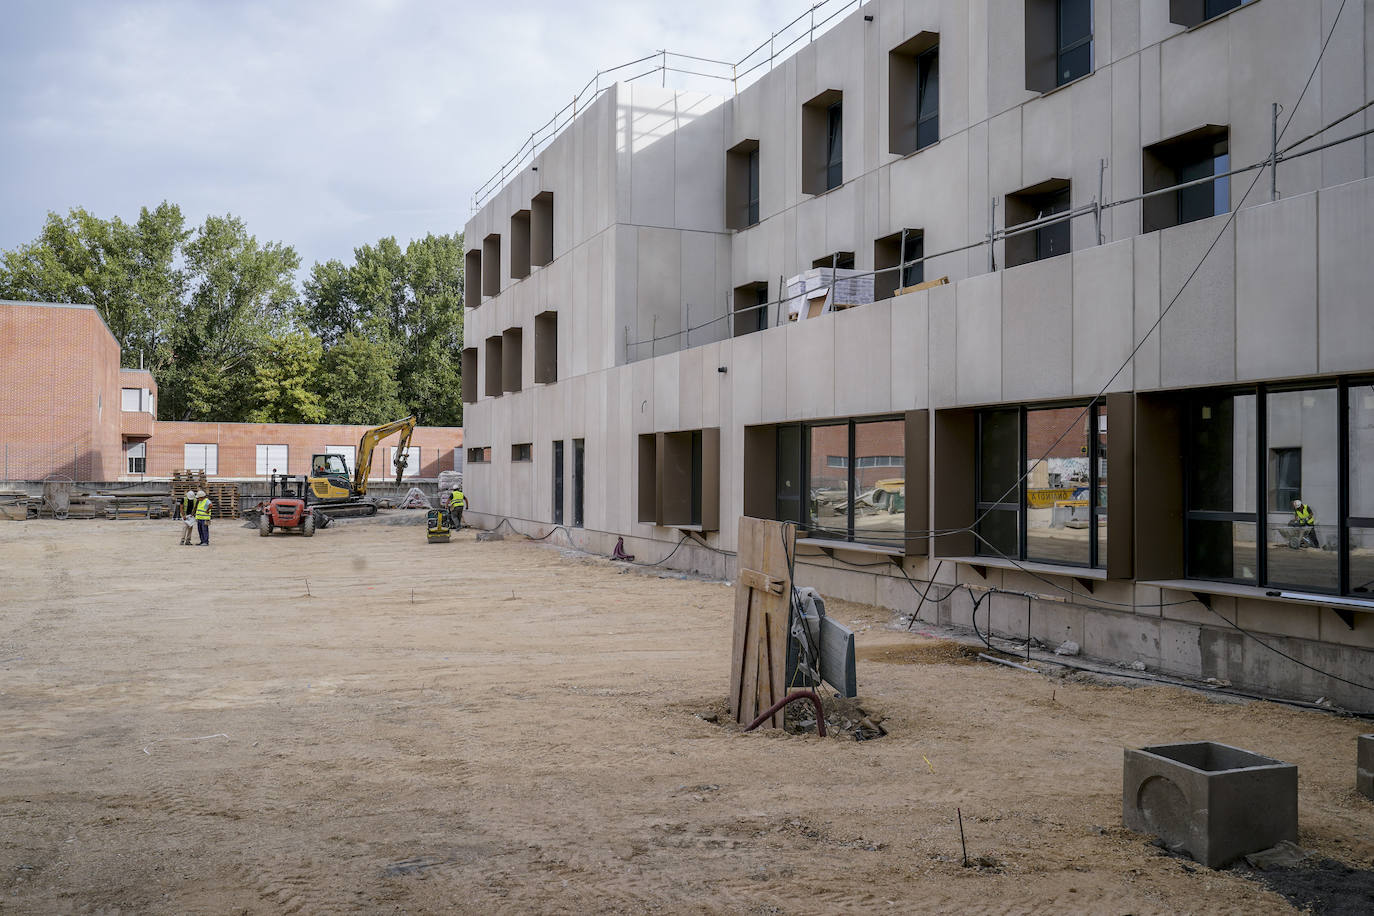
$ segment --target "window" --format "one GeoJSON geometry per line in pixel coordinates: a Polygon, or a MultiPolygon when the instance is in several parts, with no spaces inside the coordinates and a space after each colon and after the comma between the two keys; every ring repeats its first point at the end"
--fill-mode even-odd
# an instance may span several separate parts
{"type": "Polygon", "coordinates": [[[906,155],[937,142],[939,138],[939,64],[938,33],[922,32],[889,52],[889,151],[899,155],[906,155]]]}
{"type": "Polygon", "coordinates": [[[564,458],[564,448],[565,444],[563,440],[556,440],[552,442],[553,462],[552,515],[553,524],[562,525],[564,518],[564,491],[565,481],[564,458]]]}
{"type": "Polygon", "coordinates": [[[126,448],[127,468],[127,474],[146,474],[146,442],[129,443],[126,448]]]}
{"type": "Polygon", "coordinates": [[[476,403],[478,399],[478,352],[475,347],[462,350],[461,360],[461,391],[463,403],[468,404],[476,403]]]}
{"type": "Polygon", "coordinates": [[[924,264],[921,260],[924,256],[923,231],[915,229],[908,229],[874,241],[874,268],[879,272],[874,275],[874,301],[890,298],[903,289],[920,284],[924,281],[924,264]]]}
{"type": "Polygon", "coordinates": [[[202,470],[208,475],[218,475],[217,460],[218,444],[195,444],[189,443],[184,445],[184,470],[202,470]]]}
{"type": "MultiPolygon", "coordinates": [[[[1070,211],[1070,182],[1064,179],[1051,179],[1006,197],[1006,227],[1009,232],[1020,225],[1070,211]]],[[[1067,253],[1071,250],[1071,221],[1066,218],[1006,237],[1004,244],[1004,260],[1007,268],[1067,253]]]]}
{"type": "Polygon", "coordinates": [[[572,526],[581,528],[584,524],[585,483],[585,439],[573,439],[573,493],[572,526]]]}
{"type": "Polygon", "coordinates": [[[255,474],[263,476],[273,473],[282,474],[288,474],[288,445],[264,445],[260,444],[255,446],[256,454],[256,461],[255,474]]]}
{"type": "Polygon", "coordinates": [[[483,293],[482,253],[481,249],[470,249],[465,253],[464,264],[464,303],[466,308],[474,308],[480,305],[483,293]]]}
{"type": "Polygon", "coordinates": [[[501,389],[505,392],[519,392],[522,388],[523,333],[520,327],[506,329],[501,338],[501,389]]]}
{"type": "Polygon", "coordinates": [[[491,451],[490,447],[471,447],[467,449],[467,463],[472,464],[483,464],[490,463],[491,459],[491,451]]]}
{"type": "Polygon", "coordinates": [[[557,382],[559,377],[558,370],[558,313],[554,311],[546,311],[536,315],[534,325],[534,383],[545,384],[557,382]]]}
{"type": "Polygon", "coordinates": [[[511,263],[510,270],[511,278],[516,280],[528,277],[531,269],[531,210],[520,210],[511,216],[511,263]]]}
{"type": "MultiPolygon", "coordinates": [[[[1142,188],[1146,193],[1225,174],[1229,169],[1229,130],[1223,126],[1209,125],[1143,149],[1142,156],[1142,188]]],[[[1142,231],[1148,232],[1230,212],[1229,177],[1220,178],[1144,198],[1142,209],[1142,231]]]]}
{"type": "Polygon", "coordinates": [[[759,222],[759,163],[759,144],[757,140],[749,139],[733,146],[726,154],[726,220],[728,228],[739,230],[755,225],[759,222]]]}
{"type": "Polygon", "coordinates": [[[1189,577],[1316,593],[1366,594],[1374,574],[1369,462],[1374,455],[1371,427],[1374,403],[1369,384],[1344,381],[1301,387],[1266,385],[1239,390],[1198,392],[1187,398],[1185,569],[1189,577]],[[1312,514],[1311,525],[1298,521],[1295,501],[1312,514]]]}
{"type": "Polygon", "coordinates": [[[975,494],[976,507],[975,546],[976,554],[1062,565],[1105,568],[1107,564],[1107,523],[1106,410],[1100,403],[1088,406],[1006,408],[979,412],[977,419],[975,494]]]}
{"type": "MultiPolygon", "coordinates": [[[[401,475],[402,479],[420,476],[421,467],[421,448],[417,446],[406,447],[404,458],[404,465],[401,475]]],[[[388,449],[388,462],[385,472],[385,476],[394,477],[395,473],[398,448],[393,446],[388,449]]]]}
{"type": "Polygon", "coordinates": [[[554,194],[550,191],[542,191],[531,200],[530,217],[530,259],[533,266],[541,267],[551,263],[554,258],[554,194]]]}
{"type": "Polygon", "coordinates": [[[778,427],[776,470],[777,491],[776,514],[779,519],[797,521],[812,536],[855,542],[867,542],[902,549],[906,541],[905,478],[906,424],[904,418],[885,418],[823,422],[778,427]]]}
{"type": "Polygon", "coordinates": [[[843,180],[843,95],[841,91],[832,89],[819,94],[803,106],[802,119],[802,191],[807,194],[820,194],[839,186],[843,180]]]}
{"type": "Polygon", "coordinates": [[[532,443],[525,443],[523,444],[513,444],[511,448],[511,462],[532,462],[532,443]]]}
{"type": "Polygon", "coordinates": [[[1169,0],[1170,22],[1189,27],[1193,27],[1253,1],[1254,0],[1169,0]]]}
{"type": "Polygon", "coordinates": [[[1033,91],[1046,92],[1089,74],[1093,68],[1093,13],[1092,0],[1026,0],[1025,12],[1026,46],[1026,87],[1033,91]]]}
{"type": "Polygon", "coordinates": [[[125,412],[138,412],[144,410],[146,404],[145,399],[147,393],[144,389],[138,388],[121,388],[121,410],[125,412]]]}
{"type": "MultiPolygon", "coordinates": [[[[324,454],[338,456],[343,465],[341,473],[345,476],[351,476],[356,462],[356,445],[325,445],[324,454]]],[[[326,470],[332,465],[332,461],[327,461],[326,470]]]]}
{"type": "Polygon", "coordinates": [[[493,233],[485,237],[482,246],[482,260],[486,269],[480,273],[481,285],[481,292],[483,296],[497,296],[501,290],[500,266],[501,262],[501,237],[499,233],[493,233]]]}
{"type": "Polygon", "coordinates": [[[766,329],[769,324],[769,299],[768,284],[764,282],[757,282],[734,288],[734,336],[741,336],[766,329]]]}
{"type": "Polygon", "coordinates": [[[719,469],[720,437],[718,428],[642,434],[639,438],[639,461],[637,518],[640,523],[705,531],[719,530],[719,469]]]}
{"type": "Polygon", "coordinates": [[[502,393],[502,335],[494,335],[487,338],[485,342],[484,375],[483,393],[488,397],[500,397],[502,393]]]}
{"type": "Polygon", "coordinates": [[[461,474],[464,469],[465,463],[465,451],[460,447],[453,448],[453,470],[461,474]]]}
{"type": "Polygon", "coordinates": [[[840,251],[815,259],[812,263],[812,268],[833,268],[839,270],[855,270],[855,253],[851,251],[840,251]]]}

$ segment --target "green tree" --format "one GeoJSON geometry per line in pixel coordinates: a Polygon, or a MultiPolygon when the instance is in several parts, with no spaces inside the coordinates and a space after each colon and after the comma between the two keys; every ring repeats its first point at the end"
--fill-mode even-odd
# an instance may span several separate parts
{"type": "Polygon", "coordinates": [[[293,276],[300,260],[291,248],[274,242],[260,245],[238,218],[210,216],[199,228],[187,229],[179,207],[164,202],[154,209],[143,208],[132,226],[115,217],[106,221],[78,207],[64,217],[50,213],[36,241],[0,254],[0,298],[95,305],[121,346],[125,366],[145,365],[154,371],[159,387],[158,413],[164,419],[242,420],[256,407],[255,370],[265,345],[290,329],[289,317],[298,300],[293,276]]]}
{"type": "Polygon", "coordinates": [[[390,342],[372,340],[357,331],[348,331],[325,355],[320,383],[325,412],[330,422],[343,424],[378,425],[405,416],[405,409],[398,398],[397,357],[390,342]]]}
{"type": "Polygon", "coordinates": [[[319,423],[326,419],[327,411],[320,394],[314,387],[320,382],[323,352],[319,339],[304,329],[296,329],[268,343],[261,351],[254,373],[254,397],[256,405],[247,418],[252,422],[271,423],[319,423]]]}
{"type": "MultiPolygon", "coordinates": [[[[323,340],[328,355],[351,333],[392,354],[401,414],[412,412],[425,424],[460,425],[462,421],[461,373],[459,365],[462,347],[463,235],[430,235],[401,247],[393,237],[356,248],[351,266],[336,260],[316,264],[304,286],[304,321],[323,340]]],[[[358,408],[361,415],[384,417],[385,391],[376,390],[376,404],[358,408]]],[[[341,395],[340,403],[362,404],[372,389],[362,388],[358,397],[341,395]]],[[[351,353],[357,358],[360,345],[355,342],[351,353]]]]}

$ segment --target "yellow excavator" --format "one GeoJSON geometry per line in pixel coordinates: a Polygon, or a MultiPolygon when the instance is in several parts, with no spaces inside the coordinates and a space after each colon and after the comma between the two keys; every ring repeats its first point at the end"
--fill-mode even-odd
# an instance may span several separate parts
{"type": "Polygon", "coordinates": [[[408,446],[417,421],[413,415],[404,419],[372,428],[364,432],[357,445],[355,466],[350,476],[345,456],[337,453],[316,454],[312,456],[307,495],[309,504],[330,517],[364,516],[376,515],[378,507],[376,503],[366,498],[368,474],[371,468],[373,454],[378,444],[392,434],[399,433],[400,437],[395,454],[396,483],[400,485],[407,463],[408,446]]]}

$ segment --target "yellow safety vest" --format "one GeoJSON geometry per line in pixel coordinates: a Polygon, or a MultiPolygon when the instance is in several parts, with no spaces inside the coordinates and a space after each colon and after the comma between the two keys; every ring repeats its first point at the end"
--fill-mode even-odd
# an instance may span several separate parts
{"type": "Polygon", "coordinates": [[[208,498],[197,501],[195,512],[195,518],[198,520],[210,520],[212,504],[208,498]]]}
{"type": "Polygon", "coordinates": [[[465,494],[460,490],[454,490],[451,495],[451,508],[460,509],[465,508],[465,494]]]}
{"type": "Polygon", "coordinates": [[[1297,509],[1295,514],[1297,521],[1301,524],[1315,526],[1315,517],[1309,506],[1303,504],[1297,509]]]}

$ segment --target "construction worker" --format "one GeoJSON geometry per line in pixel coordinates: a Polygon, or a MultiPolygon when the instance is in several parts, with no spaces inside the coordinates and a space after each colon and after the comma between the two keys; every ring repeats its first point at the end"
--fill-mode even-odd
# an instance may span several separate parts
{"type": "Polygon", "coordinates": [[[199,490],[194,512],[200,540],[197,546],[209,546],[210,540],[210,533],[209,529],[213,505],[205,491],[199,490]]]}
{"type": "Polygon", "coordinates": [[[452,491],[450,499],[450,510],[451,524],[454,529],[461,529],[462,525],[462,516],[466,503],[466,499],[461,487],[457,487],[452,491]]]}
{"type": "Polygon", "coordinates": [[[1316,531],[1317,519],[1312,509],[1300,499],[1293,499],[1292,506],[1294,517],[1289,524],[1300,531],[1299,546],[1302,546],[1303,540],[1310,540],[1313,547],[1321,548],[1316,531]]]}
{"type": "Polygon", "coordinates": [[[178,502],[179,516],[183,523],[182,529],[181,546],[192,546],[191,538],[195,528],[195,504],[198,498],[199,491],[194,488],[186,492],[182,499],[178,502]]]}

